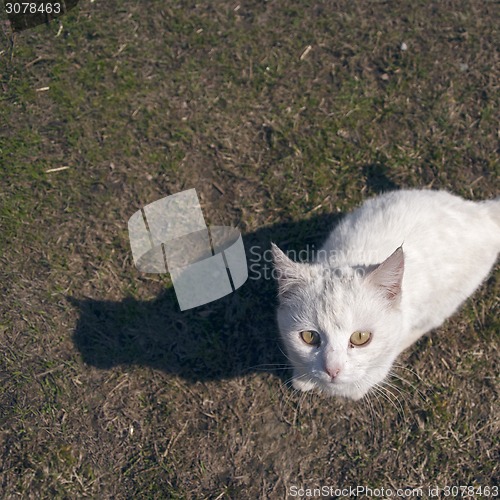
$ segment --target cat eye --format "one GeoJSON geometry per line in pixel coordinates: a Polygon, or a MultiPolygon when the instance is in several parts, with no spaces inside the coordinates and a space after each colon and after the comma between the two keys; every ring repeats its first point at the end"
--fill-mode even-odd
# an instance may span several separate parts
{"type": "Polygon", "coordinates": [[[352,346],[362,346],[367,344],[371,338],[371,332],[365,331],[357,331],[352,334],[350,338],[350,342],[352,346]]]}
{"type": "Polygon", "coordinates": [[[303,341],[307,344],[313,346],[319,346],[321,341],[320,337],[318,333],[314,331],[301,331],[300,335],[303,341]]]}

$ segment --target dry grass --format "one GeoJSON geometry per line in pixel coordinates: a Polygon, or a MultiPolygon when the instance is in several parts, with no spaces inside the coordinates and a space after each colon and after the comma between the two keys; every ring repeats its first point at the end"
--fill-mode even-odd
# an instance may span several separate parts
{"type": "Polygon", "coordinates": [[[208,222],[237,226],[244,234],[246,248],[267,249],[271,240],[296,250],[320,243],[338,216],[377,191],[402,187],[444,188],[474,200],[500,194],[498,151],[498,19],[493,2],[274,2],[82,2],[60,22],[16,34],[13,44],[0,32],[0,281],[3,293],[0,322],[0,489],[4,498],[287,498],[293,486],[342,488],[359,485],[392,488],[495,484],[498,480],[498,353],[500,276],[498,267],[483,286],[446,325],[422,340],[400,358],[391,394],[361,404],[292,393],[274,322],[275,290],[272,280],[250,280],[233,295],[194,310],[180,313],[168,277],[141,275],[132,265],[125,222],[146,202],[195,186],[208,222]]]}

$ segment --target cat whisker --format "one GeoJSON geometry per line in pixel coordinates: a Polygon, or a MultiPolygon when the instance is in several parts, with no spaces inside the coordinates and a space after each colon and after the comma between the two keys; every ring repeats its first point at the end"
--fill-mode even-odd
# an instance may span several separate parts
{"type": "Polygon", "coordinates": [[[381,381],[381,385],[389,387],[393,389],[400,395],[404,398],[406,395],[405,391],[401,388],[390,382],[389,381],[388,379],[387,379],[382,382],[381,381]]]}
{"type": "Polygon", "coordinates": [[[292,393],[299,392],[301,392],[294,388],[293,387],[293,381],[301,378],[307,376],[307,374],[302,374],[304,375],[297,376],[293,375],[280,384],[280,388],[285,387],[287,391],[286,392],[288,395],[290,392],[292,389],[292,393]]]}
{"type": "MultiPolygon", "coordinates": [[[[374,407],[370,398],[371,393],[369,390],[369,392],[363,395],[362,400],[368,406],[370,418],[371,425],[367,427],[372,431],[372,435],[374,436],[375,422],[376,413],[374,407]]],[[[355,385],[357,389],[361,388],[359,383],[357,382],[356,381],[355,385]]]]}
{"type": "MultiPolygon", "coordinates": [[[[293,388],[290,392],[290,389],[283,393],[284,397],[281,407],[280,411],[282,419],[290,425],[294,427],[297,417],[297,410],[301,405],[299,397],[299,401],[292,405],[291,402],[300,392],[299,390],[293,388]],[[292,420],[290,421],[287,417],[285,413],[285,407],[293,407],[294,411],[292,420]]],[[[288,381],[289,382],[293,381],[293,378],[288,381]]]]}
{"type": "Polygon", "coordinates": [[[315,377],[311,377],[309,373],[304,373],[298,376],[294,375],[286,382],[293,382],[294,380],[298,380],[305,379],[308,381],[314,380],[312,379],[315,377]]]}
{"type": "Polygon", "coordinates": [[[372,409],[374,418],[376,419],[378,415],[374,405],[372,404],[371,399],[373,395],[373,397],[377,403],[380,409],[383,410],[383,408],[378,391],[374,390],[370,390],[365,396],[370,404],[370,406],[372,409]]]}
{"type": "Polygon", "coordinates": [[[302,406],[304,402],[307,398],[312,398],[312,394],[310,390],[306,392],[302,392],[302,393],[299,397],[298,405],[297,406],[296,411],[294,414],[294,426],[296,423],[297,419],[300,414],[302,410],[302,406]]]}
{"type": "Polygon", "coordinates": [[[403,420],[406,420],[406,418],[403,407],[397,395],[396,395],[389,389],[383,385],[378,383],[373,386],[373,389],[376,391],[387,401],[395,408],[399,415],[403,417],[403,420]]]}
{"type": "MultiPolygon", "coordinates": [[[[409,392],[404,390],[404,388],[395,385],[390,383],[388,379],[392,378],[398,381],[402,382],[407,385],[412,389],[424,400],[426,400],[425,396],[416,386],[396,372],[393,367],[395,366],[399,369],[399,365],[395,365],[389,370],[388,378],[384,380],[381,384],[387,385],[394,389],[402,396],[408,398],[407,401],[409,400],[408,395],[409,397],[409,392]]],[[[380,365],[376,367],[384,368],[380,365]]]]}
{"type": "Polygon", "coordinates": [[[400,408],[403,419],[405,421],[407,420],[403,405],[399,397],[406,403],[408,403],[407,394],[398,387],[393,384],[389,383],[388,381],[384,381],[381,385],[387,391],[392,394],[396,401],[399,408],[400,408]],[[396,394],[389,389],[393,389],[398,394],[396,394]]]}
{"type": "Polygon", "coordinates": [[[291,364],[279,363],[272,363],[270,364],[266,364],[254,365],[247,368],[247,371],[255,370],[258,371],[278,371],[285,370],[293,367],[292,366],[291,364]]]}
{"type": "Polygon", "coordinates": [[[372,388],[378,393],[378,394],[392,406],[396,409],[396,410],[400,415],[400,409],[396,403],[394,401],[389,395],[389,394],[393,394],[388,390],[382,386],[377,385],[372,388]]]}
{"type": "Polygon", "coordinates": [[[294,363],[292,359],[283,351],[281,347],[279,347],[280,352],[281,352],[286,359],[293,365],[294,363]]]}
{"type": "MultiPolygon", "coordinates": [[[[299,409],[302,405],[303,400],[307,397],[307,392],[302,392],[301,390],[293,388],[291,392],[287,390],[287,395],[285,398],[284,403],[285,405],[289,404],[290,400],[300,393],[299,401],[297,403],[299,409]]],[[[300,380],[303,379],[307,381],[311,381],[314,377],[311,377],[309,373],[304,373],[300,375],[294,375],[285,381],[282,385],[290,389],[290,385],[296,380],[300,380]]]]}
{"type": "Polygon", "coordinates": [[[418,395],[423,401],[427,401],[427,396],[417,387],[409,381],[400,375],[395,372],[391,370],[390,375],[392,377],[406,384],[418,394],[418,395]]]}
{"type": "Polygon", "coordinates": [[[403,370],[409,373],[417,379],[418,383],[424,386],[426,390],[431,392],[433,395],[434,391],[431,385],[427,382],[414,370],[403,365],[399,363],[395,363],[392,368],[390,374],[402,382],[405,383],[415,391],[423,401],[428,401],[428,398],[425,393],[416,386],[396,372],[395,370],[403,370]]]}
{"type": "Polygon", "coordinates": [[[423,379],[419,376],[417,372],[411,368],[408,367],[401,364],[402,363],[395,362],[393,365],[394,368],[396,368],[404,370],[409,372],[416,377],[419,381],[420,382],[425,383],[423,379]]]}

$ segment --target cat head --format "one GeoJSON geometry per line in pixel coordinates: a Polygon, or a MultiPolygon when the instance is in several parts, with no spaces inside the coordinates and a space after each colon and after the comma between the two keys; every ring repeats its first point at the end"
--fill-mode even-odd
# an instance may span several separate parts
{"type": "Polygon", "coordinates": [[[368,268],[362,267],[353,268],[348,266],[334,267],[326,261],[309,264],[297,263],[289,259],[274,243],[272,248],[278,285],[280,303],[277,315],[281,337],[294,370],[293,387],[305,391],[316,388],[329,395],[359,399],[387,376],[400,349],[403,320],[400,308],[402,279],[404,270],[404,252],[400,247],[382,263],[368,268]]]}

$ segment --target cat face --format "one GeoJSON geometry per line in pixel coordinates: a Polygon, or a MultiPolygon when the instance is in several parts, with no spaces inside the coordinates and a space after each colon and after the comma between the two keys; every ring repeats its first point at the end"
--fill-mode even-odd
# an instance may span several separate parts
{"type": "Polygon", "coordinates": [[[280,305],[278,311],[278,324],[287,355],[294,369],[293,386],[303,391],[318,389],[328,395],[359,399],[387,376],[398,353],[403,320],[399,306],[401,297],[401,285],[404,267],[403,250],[399,249],[381,264],[370,269],[354,269],[347,266],[332,268],[327,263],[301,264],[291,261],[278,247],[272,246],[278,279],[280,305]]]}

